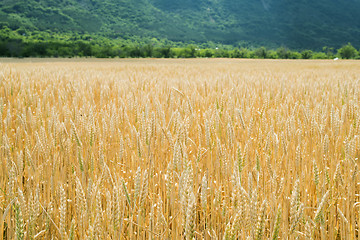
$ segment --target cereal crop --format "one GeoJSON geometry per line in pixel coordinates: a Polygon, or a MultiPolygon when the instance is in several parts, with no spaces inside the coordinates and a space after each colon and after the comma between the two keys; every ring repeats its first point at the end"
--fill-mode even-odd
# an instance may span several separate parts
{"type": "Polygon", "coordinates": [[[20,62],[2,62],[0,68],[0,239],[360,239],[360,178],[359,174],[360,142],[360,61],[306,61],[205,59],[199,60],[146,60],[84,60],[20,62]]]}

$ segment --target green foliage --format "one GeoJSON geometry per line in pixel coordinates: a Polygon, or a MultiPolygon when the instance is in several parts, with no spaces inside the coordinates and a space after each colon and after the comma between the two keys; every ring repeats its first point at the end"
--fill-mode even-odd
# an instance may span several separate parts
{"type": "Polygon", "coordinates": [[[348,44],[343,46],[342,48],[338,49],[338,54],[339,54],[341,58],[346,59],[355,58],[358,54],[357,50],[349,43],[348,44]]]}
{"type": "Polygon", "coordinates": [[[254,52],[254,56],[257,58],[262,58],[264,59],[268,57],[267,49],[265,47],[261,47],[257,49],[254,52]]]}
{"type": "MultiPolygon", "coordinates": [[[[198,57],[205,58],[241,58],[294,59],[328,59],[333,58],[333,50],[326,47],[320,52],[314,52],[310,50],[304,50],[300,53],[289,49],[285,47],[281,47],[275,50],[260,47],[252,50],[244,47],[240,48],[235,48],[229,45],[223,45],[210,42],[206,44],[198,45],[173,42],[165,39],[145,38],[139,38],[135,37],[126,39],[121,38],[115,39],[110,39],[101,35],[93,34],[61,34],[45,31],[29,31],[25,29],[18,29],[14,31],[5,26],[0,32],[0,57],[82,57],[113,58],[115,57],[126,58],[194,58],[198,57]]],[[[360,57],[355,48],[350,43],[337,51],[342,58],[353,58],[360,57]]]]}
{"type": "Polygon", "coordinates": [[[313,51],[309,50],[305,50],[301,52],[301,57],[304,59],[311,59],[313,55],[313,51]]]}
{"type": "Polygon", "coordinates": [[[194,58],[196,53],[196,50],[194,46],[192,45],[187,46],[189,47],[182,48],[179,52],[178,57],[183,58],[194,58]]]}
{"type": "Polygon", "coordinates": [[[241,48],[239,52],[240,58],[249,58],[250,56],[250,51],[249,50],[245,48],[241,48]]]}
{"type": "Polygon", "coordinates": [[[209,58],[213,57],[214,54],[213,53],[210,49],[206,49],[203,53],[204,54],[200,56],[204,57],[209,58]]]}
{"type": "Polygon", "coordinates": [[[267,58],[272,59],[277,59],[278,57],[276,51],[272,50],[268,50],[267,53],[267,58]]]}
{"type": "Polygon", "coordinates": [[[229,51],[228,51],[224,49],[215,49],[213,57],[214,56],[216,58],[229,58],[230,56],[229,51]]]}
{"type": "Polygon", "coordinates": [[[289,59],[291,54],[290,55],[290,51],[287,48],[283,47],[281,47],[276,50],[277,52],[278,58],[283,59],[289,59]]]}
{"type": "MultiPolygon", "coordinates": [[[[62,34],[66,33],[95,34],[104,36],[111,39],[124,38],[124,39],[145,38],[169,39],[174,42],[193,43],[200,44],[209,41],[226,44],[235,45],[241,43],[238,47],[250,48],[264,46],[266,50],[286,46],[292,49],[310,49],[314,51],[323,51],[329,57],[334,56],[330,48],[340,48],[344,40],[352,42],[355,47],[360,47],[360,16],[357,11],[360,7],[360,1],[354,0],[346,4],[341,1],[329,0],[307,1],[293,1],[283,0],[273,1],[219,0],[215,1],[193,0],[154,0],[150,1],[142,0],[68,0],[64,1],[54,0],[5,0],[0,2],[0,28],[7,27],[13,30],[18,30],[20,34],[27,30],[32,32],[37,31],[43,32],[48,30],[62,34]],[[325,51],[322,46],[330,46],[325,51]]],[[[275,55],[267,56],[268,52],[261,48],[253,53],[253,57],[269,58],[275,55]]],[[[298,58],[285,52],[280,52],[280,57],[291,58],[298,58]]],[[[141,54],[135,50],[134,55],[151,55],[148,48],[141,54]]],[[[227,53],[213,51],[210,55],[222,56],[227,53]]],[[[183,56],[190,56],[194,53],[183,51],[183,56]]],[[[218,46],[206,46],[214,50],[218,46]]],[[[154,43],[150,41],[141,46],[154,43]]],[[[82,54],[87,55],[86,51],[82,54]]]]}
{"type": "Polygon", "coordinates": [[[326,53],[322,52],[315,52],[312,57],[314,59],[328,59],[328,55],[327,57],[326,53]]]}

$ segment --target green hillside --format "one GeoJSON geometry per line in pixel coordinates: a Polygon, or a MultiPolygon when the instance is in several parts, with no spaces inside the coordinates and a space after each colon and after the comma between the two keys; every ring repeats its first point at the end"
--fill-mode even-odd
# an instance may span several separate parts
{"type": "Polygon", "coordinates": [[[131,36],[165,38],[173,41],[192,42],[206,42],[211,41],[227,44],[247,46],[264,46],[272,48],[283,46],[295,49],[320,49],[325,46],[338,48],[350,41],[356,48],[360,48],[360,0],[301,0],[295,1],[283,0],[152,0],[2,0],[0,4],[0,26],[7,26],[13,29],[22,28],[32,30],[59,32],[97,33],[114,38],[131,36]]]}

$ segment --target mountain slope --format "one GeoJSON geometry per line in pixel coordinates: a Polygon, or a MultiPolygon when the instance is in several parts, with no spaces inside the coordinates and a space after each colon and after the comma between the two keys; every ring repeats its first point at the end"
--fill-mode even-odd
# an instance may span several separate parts
{"type": "Polygon", "coordinates": [[[187,41],[204,42],[209,41],[220,42],[229,44],[246,43],[253,45],[263,45],[269,47],[285,46],[300,49],[306,48],[317,49],[326,46],[337,48],[350,41],[355,47],[360,47],[360,16],[357,11],[360,7],[360,0],[320,0],[314,1],[306,0],[291,1],[287,0],[145,0],[2,0],[0,4],[0,25],[6,25],[14,29],[21,27],[36,30],[49,30],[62,32],[71,31],[109,34],[115,37],[133,36],[165,38],[176,41],[187,41]]]}

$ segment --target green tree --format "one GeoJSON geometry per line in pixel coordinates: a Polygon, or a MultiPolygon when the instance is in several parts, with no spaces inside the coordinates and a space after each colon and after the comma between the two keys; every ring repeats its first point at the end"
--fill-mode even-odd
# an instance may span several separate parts
{"type": "Polygon", "coordinates": [[[277,55],[276,51],[272,50],[267,50],[267,58],[270,59],[277,59],[278,56],[277,55]]]}
{"type": "Polygon", "coordinates": [[[142,51],[142,57],[153,57],[154,48],[152,44],[148,44],[144,46],[141,51],[142,51]]]}
{"type": "Polygon", "coordinates": [[[213,57],[213,53],[210,49],[206,49],[204,53],[204,57],[209,58],[213,57]]]}
{"type": "Polygon", "coordinates": [[[217,49],[214,54],[214,57],[217,58],[228,58],[229,56],[229,52],[227,50],[223,49],[217,49]]]}
{"type": "Polygon", "coordinates": [[[304,59],[311,59],[313,55],[313,52],[310,50],[305,50],[301,52],[301,58],[304,59]]]}
{"type": "Polygon", "coordinates": [[[77,44],[77,55],[82,56],[92,56],[92,50],[90,44],[87,43],[82,41],[78,41],[77,44]]]}
{"type": "Polygon", "coordinates": [[[241,48],[239,51],[239,57],[242,58],[249,58],[250,56],[250,51],[246,48],[241,48]]]}
{"type": "Polygon", "coordinates": [[[7,42],[3,41],[0,40],[0,57],[6,57],[10,56],[10,54],[7,47],[7,42]]]}
{"type": "Polygon", "coordinates": [[[196,51],[194,46],[192,45],[188,45],[187,47],[182,49],[180,52],[179,57],[184,58],[194,58],[195,56],[196,51]]]}
{"type": "Polygon", "coordinates": [[[236,48],[232,51],[231,56],[231,58],[240,58],[240,52],[238,48],[236,48]]]}
{"type": "Polygon", "coordinates": [[[315,52],[312,57],[314,59],[327,59],[328,58],[326,54],[323,52],[315,52]]]}
{"type": "Polygon", "coordinates": [[[159,49],[159,50],[161,57],[168,58],[172,57],[171,56],[171,47],[167,46],[165,47],[163,47],[159,49]]]}
{"type": "Polygon", "coordinates": [[[278,58],[283,59],[288,59],[290,56],[290,52],[287,48],[283,47],[281,47],[277,49],[277,52],[278,58]]]}
{"type": "Polygon", "coordinates": [[[289,51],[289,55],[288,58],[291,59],[300,59],[301,58],[301,54],[299,52],[295,51],[289,51]]]}
{"type": "Polygon", "coordinates": [[[191,58],[194,58],[196,53],[196,50],[194,46],[193,45],[189,45],[188,47],[188,51],[191,58]]]}
{"type": "Polygon", "coordinates": [[[6,43],[6,47],[9,53],[9,56],[14,57],[22,57],[22,54],[21,54],[23,50],[23,43],[21,39],[12,39],[6,43]]]}
{"type": "Polygon", "coordinates": [[[333,54],[334,48],[325,46],[322,48],[323,52],[327,55],[327,58],[332,59],[330,58],[334,58],[334,52],[333,54]]]}
{"type": "Polygon", "coordinates": [[[256,48],[258,49],[254,50],[254,54],[256,58],[260,58],[263,59],[267,58],[267,49],[264,47],[259,47],[261,48],[256,48]]]}
{"type": "Polygon", "coordinates": [[[339,54],[341,58],[346,59],[354,58],[358,54],[356,49],[350,44],[352,43],[348,43],[348,44],[343,46],[342,48],[338,49],[338,54],[339,54]]]}

